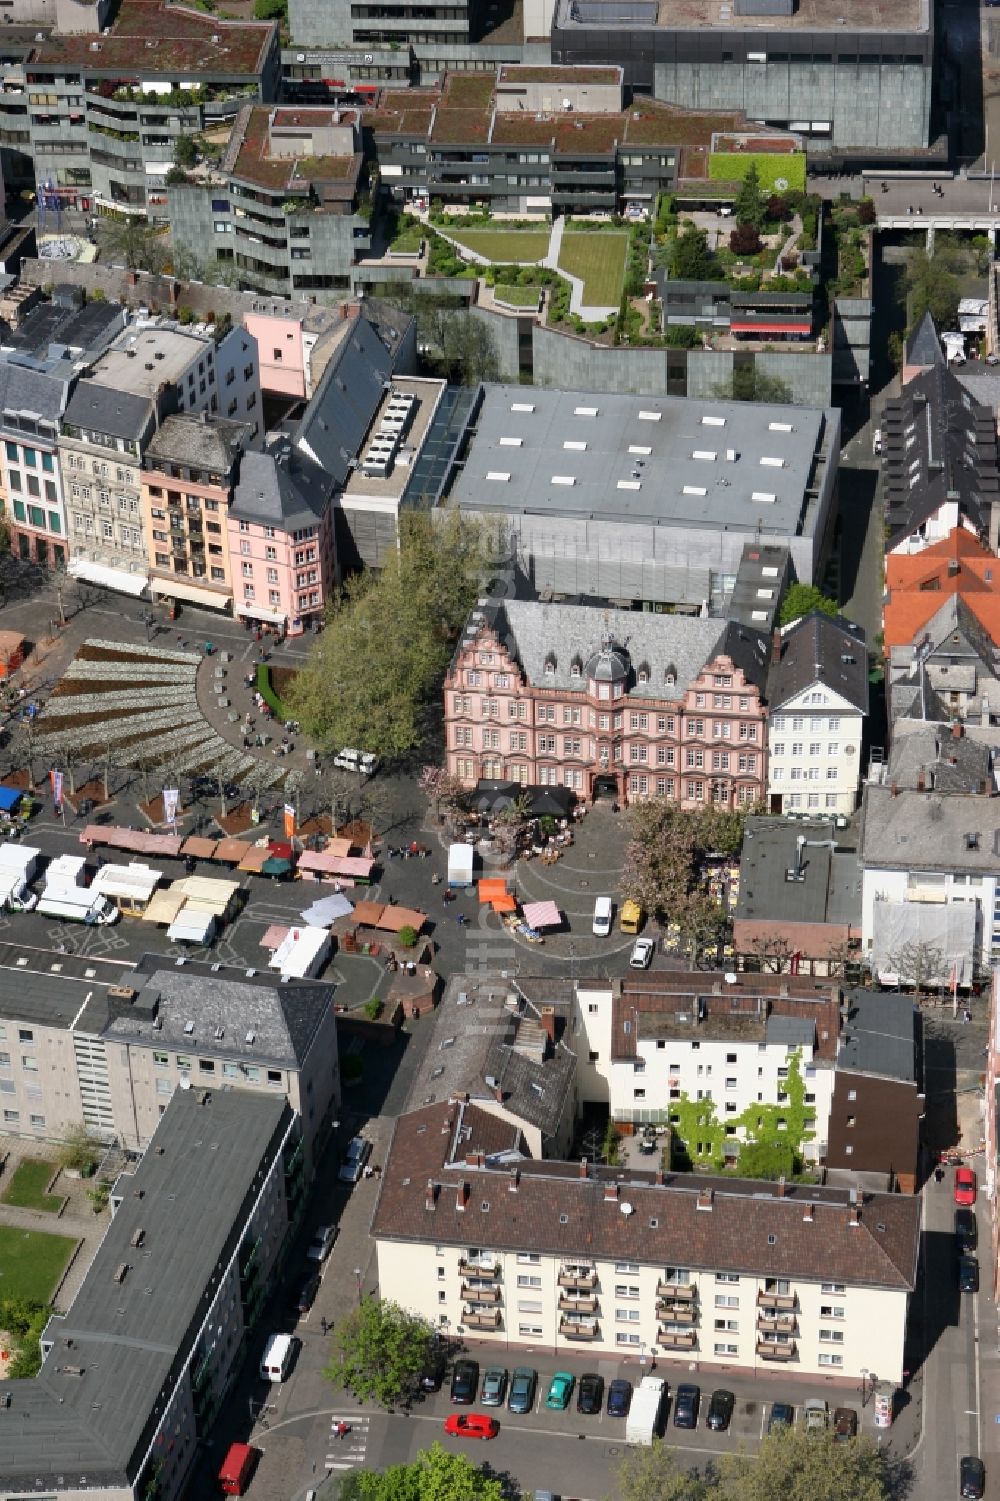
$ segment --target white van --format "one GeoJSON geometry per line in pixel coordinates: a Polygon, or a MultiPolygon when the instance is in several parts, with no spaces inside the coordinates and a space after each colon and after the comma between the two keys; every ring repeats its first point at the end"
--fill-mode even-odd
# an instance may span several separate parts
{"type": "Polygon", "coordinates": [[[267,1382],[279,1384],[285,1380],[289,1372],[294,1354],[296,1342],[293,1336],[286,1334],[275,1334],[269,1337],[260,1365],[260,1378],[267,1382]]]}
{"type": "Polygon", "coordinates": [[[606,937],[610,934],[612,922],[613,908],[611,897],[602,896],[596,899],[593,916],[592,931],[595,936],[606,937]]]}

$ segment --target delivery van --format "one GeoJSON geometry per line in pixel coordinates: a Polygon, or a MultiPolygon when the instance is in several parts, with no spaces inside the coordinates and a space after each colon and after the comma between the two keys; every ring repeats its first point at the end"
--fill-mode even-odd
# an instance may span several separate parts
{"type": "Polygon", "coordinates": [[[248,1485],[259,1456],[259,1451],[252,1446],[241,1442],[234,1442],[230,1446],[218,1475],[218,1481],[221,1491],[227,1495],[242,1496],[248,1485]]]}
{"type": "Polygon", "coordinates": [[[640,903],[628,898],[623,904],[620,916],[620,928],[622,933],[630,935],[636,935],[640,932],[644,919],[644,913],[640,903]]]}
{"type": "Polygon", "coordinates": [[[289,1372],[295,1352],[296,1342],[293,1336],[286,1334],[275,1334],[269,1337],[260,1365],[260,1378],[265,1381],[279,1384],[285,1380],[289,1372]]]}
{"type": "Polygon", "coordinates": [[[610,897],[602,896],[597,898],[595,902],[592,926],[592,931],[595,936],[606,937],[611,933],[613,914],[613,905],[610,897]]]}

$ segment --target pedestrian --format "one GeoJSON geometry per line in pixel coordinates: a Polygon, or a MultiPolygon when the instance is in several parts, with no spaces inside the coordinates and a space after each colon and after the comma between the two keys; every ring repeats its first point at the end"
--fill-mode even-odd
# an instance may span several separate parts
{"type": "Polygon", "coordinates": [[[327,1335],[329,1327],[327,1317],[321,1317],[321,1333],[325,1336],[327,1335]]]}

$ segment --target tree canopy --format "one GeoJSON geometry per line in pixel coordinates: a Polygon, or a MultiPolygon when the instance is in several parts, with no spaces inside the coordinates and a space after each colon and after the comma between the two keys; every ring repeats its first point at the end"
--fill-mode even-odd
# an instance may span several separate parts
{"type": "Polygon", "coordinates": [[[755,163],[752,163],[742,181],[734,202],[734,215],[738,225],[749,225],[759,231],[763,228],[767,215],[767,201],[761,189],[758,170],[755,163]]]}
{"type": "Polygon", "coordinates": [[[831,1430],[819,1435],[794,1428],[764,1437],[756,1453],[740,1450],[725,1453],[705,1473],[685,1470],[681,1457],[668,1445],[654,1441],[652,1447],[629,1452],[618,1468],[618,1493],[622,1501],[887,1501],[891,1493],[890,1463],[866,1435],[846,1443],[837,1443],[831,1430]]]}
{"type": "Polygon", "coordinates": [[[504,1491],[500,1480],[488,1477],[464,1454],[451,1454],[435,1441],[429,1450],[420,1451],[413,1463],[395,1465],[380,1473],[362,1470],[351,1473],[341,1484],[338,1501],[503,1501],[504,1491]]]}
{"type": "Polygon", "coordinates": [[[435,700],[455,641],[478,594],[485,557],[483,531],[454,513],[437,525],[423,512],[400,519],[400,543],[379,573],[368,571],[352,579],[328,611],[325,629],[313,645],[308,659],[291,684],[286,705],[311,740],[326,750],[353,745],[387,759],[400,758],[421,742],[427,705],[435,700]]]}
{"type": "Polygon", "coordinates": [[[98,233],[101,256],[112,262],[123,262],[128,269],[160,274],[167,262],[167,247],[162,233],[144,221],[132,218],[108,218],[101,221],[98,233]]]}
{"type": "Polygon", "coordinates": [[[782,603],[779,614],[779,621],[782,626],[788,625],[814,610],[818,610],[829,616],[835,616],[840,612],[836,601],[822,593],[820,589],[814,585],[795,583],[788,590],[782,603]]]}
{"type": "Polygon", "coordinates": [[[675,279],[700,280],[711,279],[716,271],[714,258],[708,244],[707,235],[704,230],[692,228],[677,236],[673,243],[671,258],[671,273],[675,279]]]}
{"type": "Polygon", "coordinates": [[[946,330],[957,326],[956,322],[960,297],[960,283],[954,271],[955,250],[947,244],[928,255],[924,249],[915,249],[908,260],[906,278],[909,301],[910,326],[915,328],[925,313],[929,310],[938,330],[946,330]]]}
{"type": "Polygon", "coordinates": [[[726,922],[721,906],[710,898],[698,879],[698,868],[707,852],[734,853],[741,847],[745,812],[707,807],[687,811],[669,799],[649,799],[633,804],[628,813],[628,838],[623,875],[623,890],[659,920],[677,923],[686,942],[698,948],[718,937],[726,922]]]}
{"type": "Polygon", "coordinates": [[[413,1394],[428,1357],[433,1336],[432,1326],[425,1320],[410,1314],[394,1302],[367,1297],[337,1326],[333,1342],[333,1353],[324,1374],[332,1383],[346,1387],[363,1401],[376,1401],[389,1409],[413,1394]]]}

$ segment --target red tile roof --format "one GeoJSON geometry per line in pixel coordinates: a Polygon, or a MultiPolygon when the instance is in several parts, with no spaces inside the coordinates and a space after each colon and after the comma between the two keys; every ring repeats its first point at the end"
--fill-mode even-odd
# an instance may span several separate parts
{"type": "Polygon", "coordinates": [[[940,608],[945,597],[956,594],[963,600],[995,643],[1000,645],[1000,560],[964,528],[956,528],[944,539],[913,555],[890,555],[887,559],[886,587],[888,599],[884,609],[884,645],[887,653],[893,646],[910,646],[940,608]]]}

